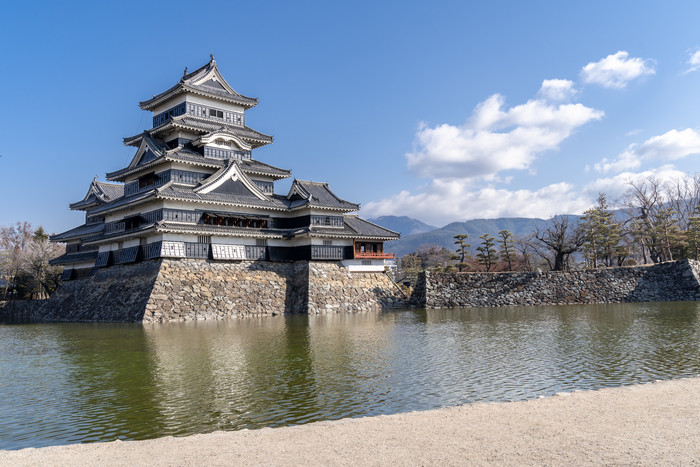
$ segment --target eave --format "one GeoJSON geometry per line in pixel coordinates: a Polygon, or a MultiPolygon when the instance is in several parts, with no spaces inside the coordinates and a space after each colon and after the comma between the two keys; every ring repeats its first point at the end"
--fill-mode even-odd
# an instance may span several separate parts
{"type": "Polygon", "coordinates": [[[189,93],[229,103],[240,105],[248,109],[257,106],[258,102],[258,98],[251,98],[244,96],[239,97],[233,96],[224,96],[220,94],[199,89],[180,82],[168,90],[148,100],[139,102],[139,107],[143,110],[149,111],[175,98],[180,95],[189,93]]]}
{"type": "Polygon", "coordinates": [[[194,225],[190,224],[184,224],[178,225],[170,222],[161,224],[156,226],[156,231],[160,233],[174,233],[187,234],[210,235],[214,234],[218,236],[254,238],[279,239],[285,238],[281,232],[274,232],[262,230],[250,229],[245,230],[199,224],[194,225]]]}
{"type": "Polygon", "coordinates": [[[321,206],[309,204],[305,204],[299,206],[287,209],[290,211],[296,211],[306,209],[315,209],[341,212],[345,213],[357,211],[361,208],[358,204],[357,207],[349,208],[330,207],[326,206],[321,206]]]}
{"type": "Polygon", "coordinates": [[[202,156],[201,161],[194,161],[180,158],[166,154],[144,164],[131,169],[127,168],[112,172],[106,174],[106,179],[112,181],[124,181],[127,177],[141,173],[152,169],[164,163],[171,162],[175,162],[190,165],[215,169],[219,169],[223,166],[223,162],[218,162],[214,159],[207,159],[202,156]]]}
{"type": "Polygon", "coordinates": [[[60,256],[49,260],[49,264],[54,265],[59,265],[72,264],[82,262],[93,261],[97,258],[98,250],[86,252],[81,252],[66,254],[60,256]]]}
{"type": "Polygon", "coordinates": [[[250,204],[210,200],[199,198],[180,197],[173,195],[163,195],[159,194],[156,199],[163,199],[204,204],[241,207],[260,210],[265,210],[285,212],[287,211],[286,207],[261,206],[257,204],[250,204]]]}
{"type": "Polygon", "coordinates": [[[379,236],[372,235],[352,234],[345,234],[337,233],[339,234],[325,233],[318,233],[311,230],[307,233],[309,237],[322,238],[332,238],[355,239],[362,239],[371,240],[386,241],[397,240],[397,237],[379,236]]]}

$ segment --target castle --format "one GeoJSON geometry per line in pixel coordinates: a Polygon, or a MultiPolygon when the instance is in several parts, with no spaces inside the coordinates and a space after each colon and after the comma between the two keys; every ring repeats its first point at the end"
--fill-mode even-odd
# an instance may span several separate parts
{"type": "Polygon", "coordinates": [[[124,144],[137,149],[128,166],[106,174],[107,183],[93,180],[84,198],[70,205],[71,209],[85,212],[85,224],[51,237],[52,241],[66,243],[66,253],[52,262],[64,266],[63,281],[89,278],[102,268],[160,259],[200,259],[217,262],[264,261],[275,262],[316,261],[337,262],[349,272],[382,272],[394,256],[383,252],[383,242],[398,238],[399,234],[369,222],[353,214],[360,206],[336,196],[327,184],[294,179],[287,194],[275,194],[275,182],[289,177],[292,172],[255,160],[253,150],[273,142],[272,137],[246,126],[246,111],[256,106],[259,100],[238,93],[225,81],[212,55],[209,63],[194,71],[185,73],[173,87],[138,104],[141,109],[152,112],[152,129],[124,139],[124,144]]]}

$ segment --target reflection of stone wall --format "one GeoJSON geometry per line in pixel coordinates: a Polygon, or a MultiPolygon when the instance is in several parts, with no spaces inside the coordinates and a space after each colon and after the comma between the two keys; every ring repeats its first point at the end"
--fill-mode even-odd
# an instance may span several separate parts
{"type": "Polygon", "coordinates": [[[99,269],[91,278],[64,282],[50,299],[33,307],[33,315],[48,320],[76,321],[157,322],[183,320],[219,319],[232,317],[289,313],[316,313],[368,311],[406,304],[398,289],[385,273],[350,273],[338,263],[280,262],[216,262],[194,259],[160,259],[127,265],[120,265],[99,269]]]}
{"type": "Polygon", "coordinates": [[[700,262],[684,260],[650,266],[538,273],[424,273],[419,278],[411,300],[414,305],[429,308],[564,304],[666,301],[689,301],[700,300],[700,262]]]}
{"type": "Polygon", "coordinates": [[[44,302],[44,300],[18,300],[4,301],[0,300],[0,320],[4,319],[11,320],[20,320],[33,317],[36,311],[44,302]]]}

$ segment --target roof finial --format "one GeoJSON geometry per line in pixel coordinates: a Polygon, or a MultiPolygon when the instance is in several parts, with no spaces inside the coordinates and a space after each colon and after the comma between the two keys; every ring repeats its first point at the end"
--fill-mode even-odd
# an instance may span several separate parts
{"type": "Polygon", "coordinates": [[[187,75],[187,70],[188,70],[187,66],[184,68],[183,77],[187,75]]]}
{"type": "Polygon", "coordinates": [[[210,53],[210,58],[211,60],[209,61],[214,62],[214,58],[213,53],[210,53]]]}

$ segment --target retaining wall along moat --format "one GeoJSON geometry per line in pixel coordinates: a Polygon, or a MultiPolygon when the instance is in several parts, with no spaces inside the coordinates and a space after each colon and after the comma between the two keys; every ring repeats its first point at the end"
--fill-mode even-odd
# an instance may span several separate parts
{"type": "Polygon", "coordinates": [[[700,300],[700,262],[683,260],[647,266],[557,272],[451,273],[424,272],[419,277],[411,298],[411,305],[428,308],[507,306],[528,306],[568,304],[638,302],[663,301],[691,301],[700,300]]]}
{"type": "MultiPolygon", "coordinates": [[[[247,316],[268,316],[286,313],[310,313],[361,312],[408,306],[408,302],[386,273],[350,273],[337,262],[251,262],[224,263],[195,259],[160,259],[101,269],[87,279],[64,282],[47,301],[0,303],[0,315],[63,321],[161,322],[177,320],[218,319],[247,316]]],[[[700,301],[700,262],[683,260],[649,266],[539,273],[422,273],[410,299],[410,306],[429,308],[509,306],[666,301],[700,301]]]]}
{"type": "MultiPolygon", "coordinates": [[[[247,261],[227,263],[196,259],[159,259],[134,264],[120,265],[99,269],[89,278],[64,282],[48,300],[34,303],[34,309],[28,312],[23,304],[24,316],[55,321],[161,322],[179,320],[223,319],[233,317],[298,313],[320,314],[325,313],[371,311],[408,305],[408,297],[404,296],[386,273],[351,273],[337,262],[287,262],[247,261]]],[[[5,308],[5,315],[17,315],[13,309],[19,307],[10,302],[5,308]]]]}

